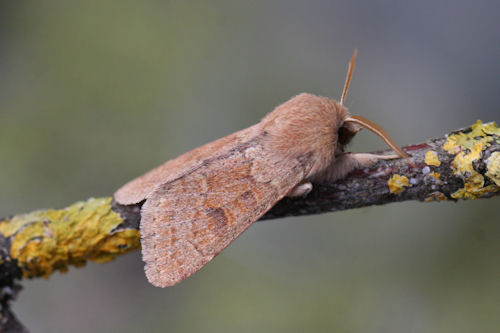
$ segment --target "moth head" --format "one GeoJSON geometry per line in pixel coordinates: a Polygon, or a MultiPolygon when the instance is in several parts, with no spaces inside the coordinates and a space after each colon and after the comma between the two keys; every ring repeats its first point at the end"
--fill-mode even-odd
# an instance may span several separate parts
{"type": "Polygon", "coordinates": [[[357,132],[363,128],[365,128],[377,135],[392,149],[401,157],[409,161],[409,157],[397,144],[383,127],[371,120],[367,118],[360,116],[350,116],[346,118],[342,127],[341,126],[338,133],[339,141],[340,145],[344,145],[348,143],[357,132]]]}
{"type": "MultiPolygon", "coordinates": [[[[370,119],[360,116],[351,116],[346,113],[343,124],[340,126],[337,134],[338,138],[338,142],[336,154],[343,152],[343,146],[350,142],[350,141],[362,128],[366,128],[384,140],[385,143],[399,155],[409,161],[409,157],[396,143],[384,128],[370,119]]],[[[343,107],[344,101],[348,91],[354,70],[357,54],[357,49],[355,49],[350,61],[345,83],[340,100],[341,107],[343,107]]]]}
{"type": "Polygon", "coordinates": [[[346,120],[338,130],[337,137],[338,135],[338,144],[342,146],[344,146],[350,143],[350,142],[353,138],[362,128],[361,126],[355,123],[347,121],[346,120]]]}

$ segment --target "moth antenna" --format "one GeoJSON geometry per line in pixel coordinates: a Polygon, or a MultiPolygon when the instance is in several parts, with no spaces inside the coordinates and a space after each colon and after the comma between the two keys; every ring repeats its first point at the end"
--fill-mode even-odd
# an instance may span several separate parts
{"type": "Polygon", "coordinates": [[[346,118],[345,122],[350,122],[355,123],[371,131],[375,134],[382,138],[387,145],[401,156],[401,157],[406,159],[409,163],[413,165],[413,164],[410,160],[408,155],[403,151],[403,149],[398,146],[386,130],[376,123],[371,120],[361,116],[351,116],[346,118]]]}
{"type": "Polygon", "coordinates": [[[343,105],[346,96],[349,88],[352,76],[354,71],[358,50],[355,48],[352,56],[349,63],[348,70],[345,83],[340,100],[340,104],[343,105]]]}

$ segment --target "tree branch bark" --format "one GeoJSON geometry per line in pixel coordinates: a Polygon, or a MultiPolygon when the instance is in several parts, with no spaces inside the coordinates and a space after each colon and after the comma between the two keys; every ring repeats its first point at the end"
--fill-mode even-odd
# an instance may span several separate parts
{"type": "MultiPolygon", "coordinates": [[[[260,220],[292,216],[315,214],[409,200],[415,200],[427,202],[448,200],[489,198],[500,194],[500,130],[495,123],[483,124],[479,121],[474,125],[425,142],[404,147],[411,156],[411,164],[404,160],[381,161],[372,167],[353,172],[344,179],[333,183],[313,184],[313,191],[304,197],[283,199],[260,220]]],[[[140,248],[140,236],[139,229],[141,204],[125,206],[118,204],[110,197],[78,202],[61,210],[45,210],[14,216],[0,220],[0,332],[26,332],[10,310],[9,303],[21,288],[17,282],[24,278],[47,277],[57,270],[66,271],[70,265],[81,266],[88,260],[107,262],[124,253],[140,248]]]]}

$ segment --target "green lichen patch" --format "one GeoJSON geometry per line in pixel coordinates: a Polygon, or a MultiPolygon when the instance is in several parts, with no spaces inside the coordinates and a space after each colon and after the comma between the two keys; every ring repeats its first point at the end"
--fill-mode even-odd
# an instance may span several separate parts
{"type": "Polygon", "coordinates": [[[56,270],[66,271],[69,265],[82,266],[89,260],[104,262],[111,260],[118,255],[140,247],[140,238],[139,231],[134,229],[115,230],[124,220],[111,209],[111,198],[92,198],[85,202],[78,202],[64,209],[36,211],[28,214],[15,216],[9,220],[0,221],[0,232],[6,237],[11,237],[11,258],[17,259],[25,277],[48,276],[56,270]]]}

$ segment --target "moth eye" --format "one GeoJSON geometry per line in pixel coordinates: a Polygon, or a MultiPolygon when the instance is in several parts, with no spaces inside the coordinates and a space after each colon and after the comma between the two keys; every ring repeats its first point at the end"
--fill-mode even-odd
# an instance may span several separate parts
{"type": "Polygon", "coordinates": [[[338,133],[338,143],[342,145],[345,145],[350,142],[350,141],[354,136],[357,133],[353,131],[352,131],[347,128],[343,126],[339,128],[338,133]]]}

